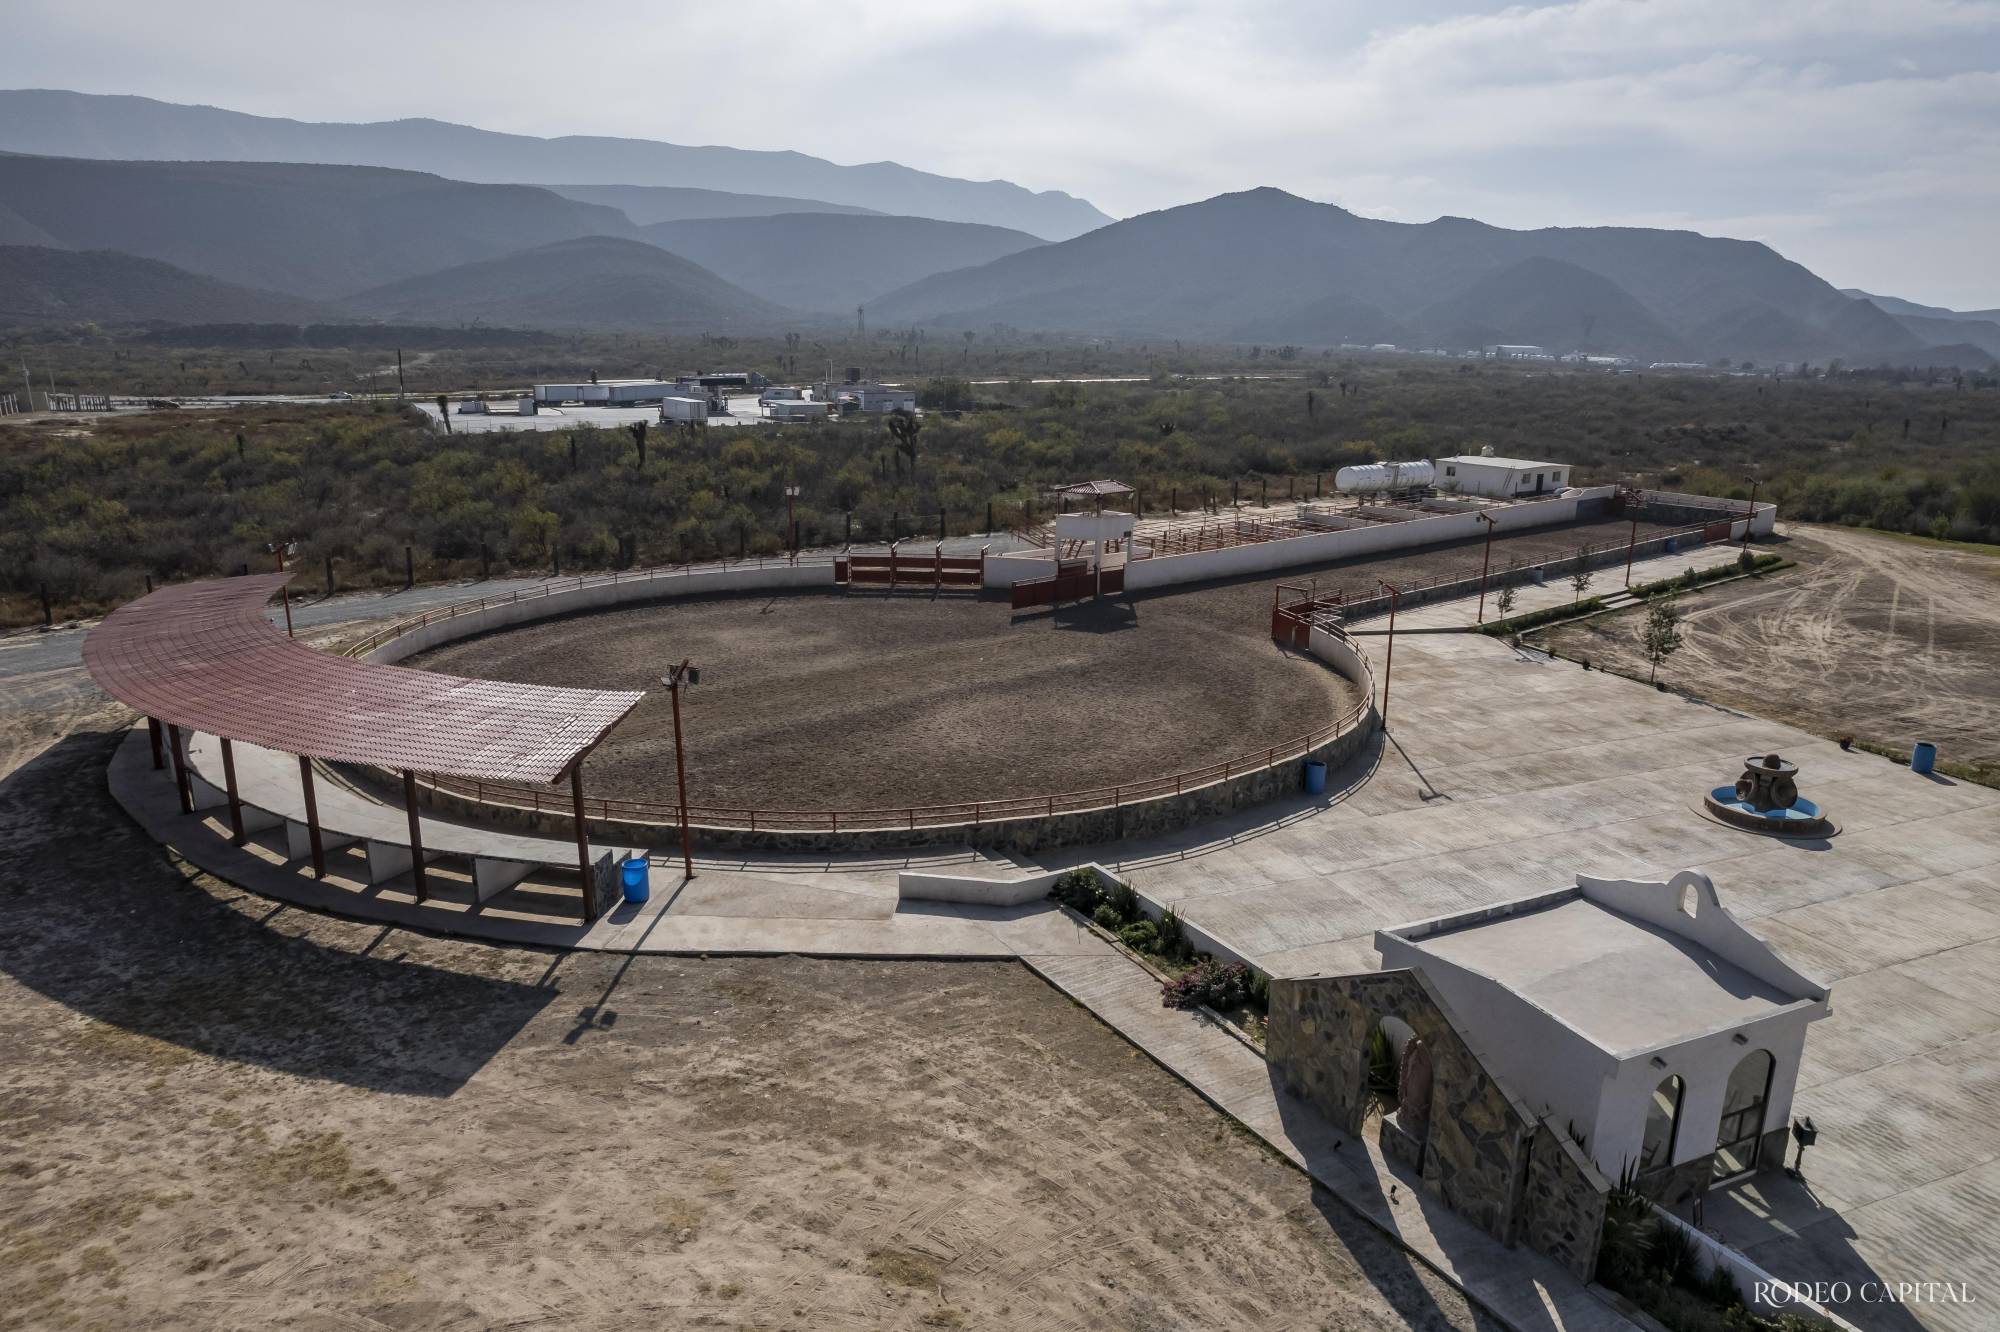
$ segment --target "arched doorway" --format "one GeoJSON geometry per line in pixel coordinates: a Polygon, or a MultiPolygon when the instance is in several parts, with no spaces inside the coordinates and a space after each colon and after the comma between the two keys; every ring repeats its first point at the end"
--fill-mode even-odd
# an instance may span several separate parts
{"type": "Polygon", "coordinates": [[[1670,1074],[1659,1083],[1649,1098],[1637,1171],[1641,1179],[1662,1172],[1672,1165],[1685,1089],[1684,1081],[1677,1075],[1670,1074]]]}
{"type": "Polygon", "coordinates": [[[1400,1127],[1420,1144],[1427,1143],[1429,1114],[1433,1081],[1432,1061],[1424,1041],[1413,1036],[1404,1046],[1399,1079],[1399,1101],[1395,1116],[1400,1127]]]}
{"type": "Polygon", "coordinates": [[[1730,1074],[1718,1127],[1713,1177],[1718,1182],[1748,1174],[1758,1168],[1760,1146],[1775,1061],[1768,1051],[1756,1050],[1746,1055],[1730,1074]]]}

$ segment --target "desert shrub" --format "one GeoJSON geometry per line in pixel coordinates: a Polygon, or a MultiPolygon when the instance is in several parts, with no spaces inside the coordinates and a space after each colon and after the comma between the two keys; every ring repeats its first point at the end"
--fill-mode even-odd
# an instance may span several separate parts
{"type": "Polygon", "coordinates": [[[1141,919],[1120,927],[1117,932],[1121,942],[1139,952],[1156,952],[1158,947],[1158,927],[1150,920],[1141,919]]]}
{"type": "Polygon", "coordinates": [[[1172,908],[1166,908],[1158,922],[1158,951],[1160,955],[1176,962],[1184,961],[1192,954],[1192,949],[1186,937],[1183,920],[1178,911],[1172,908]]]}
{"type": "Polygon", "coordinates": [[[1253,972],[1249,984],[1247,996],[1248,1005],[1260,1012],[1268,1013],[1269,1003],[1269,978],[1263,974],[1253,972]]]}
{"type": "Polygon", "coordinates": [[[1134,889],[1126,883],[1114,881],[1105,892],[1105,901],[1116,910],[1122,921],[1128,922],[1140,919],[1142,915],[1139,897],[1134,889]]]}
{"type": "Polygon", "coordinates": [[[1162,1006],[1181,1009],[1204,1005],[1214,1008],[1233,1008],[1244,1002],[1249,984],[1249,968],[1241,963],[1225,963],[1207,958],[1177,978],[1164,983],[1162,991],[1162,1006]]]}
{"type": "Polygon", "coordinates": [[[1367,1083],[1369,1091],[1378,1098],[1393,1099],[1398,1092],[1399,1076],[1393,1046],[1385,1030],[1378,1024],[1371,1034],[1367,1048],[1367,1083]]]}
{"type": "Polygon", "coordinates": [[[1092,911],[1092,918],[1095,923],[1104,928],[1115,932],[1120,929],[1124,922],[1114,906],[1108,902],[1102,902],[1092,911]]]}
{"type": "Polygon", "coordinates": [[[1096,872],[1088,868],[1078,868],[1064,873],[1051,885],[1050,898],[1085,915],[1092,915],[1102,900],[1102,889],[1096,872]]]}
{"type": "Polygon", "coordinates": [[[1597,1262],[1596,1280],[1634,1301],[1657,1323],[1673,1332],[1831,1332],[1824,1320],[1804,1313],[1767,1314],[1748,1309],[1733,1274],[1719,1266],[1703,1274],[1696,1239],[1681,1227],[1664,1221],[1634,1185],[1634,1174],[1629,1166],[1608,1196],[1597,1262]]]}
{"type": "Polygon", "coordinates": [[[1481,627],[1481,632],[1493,636],[1506,636],[1552,622],[1590,614],[1603,608],[1603,598],[1594,596],[1570,603],[1529,612],[1509,618],[1493,621],[1481,627]]]}

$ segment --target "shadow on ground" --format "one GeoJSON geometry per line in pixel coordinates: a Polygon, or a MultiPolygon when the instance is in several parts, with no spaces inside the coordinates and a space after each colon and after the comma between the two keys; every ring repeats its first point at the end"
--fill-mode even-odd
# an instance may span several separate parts
{"type": "Polygon", "coordinates": [[[556,990],[430,967],[404,958],[388,930],[342,925],[359,943],[351,950],[291,935],[281,925],[295,910],[227,888],[218,896],[193,882],[116,807],[105,786],[105,764],[124,730],[74,733],[0,781],[0,971],[58,1004],[113,1028],[199,1053],[378,1091],[427,1096],[450,1096],[558,994],[556,990]]]}

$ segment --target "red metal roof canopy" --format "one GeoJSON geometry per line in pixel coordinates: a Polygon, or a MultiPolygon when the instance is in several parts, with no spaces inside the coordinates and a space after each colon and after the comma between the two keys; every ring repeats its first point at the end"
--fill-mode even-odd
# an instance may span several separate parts
{"type": "Polygon", "coordinates": [[[104,691],[142,713],[188,729],[326,761],[360,763],[482,780],[553,782],[632,710],[643,693],[542,687],[466,678],[369,663],[316,650],[288,637],[268,620],[262,607],[292,576],[277,572],[164,587],[113,612],[86,637],[82,655],[89,673],[104,691]]]}

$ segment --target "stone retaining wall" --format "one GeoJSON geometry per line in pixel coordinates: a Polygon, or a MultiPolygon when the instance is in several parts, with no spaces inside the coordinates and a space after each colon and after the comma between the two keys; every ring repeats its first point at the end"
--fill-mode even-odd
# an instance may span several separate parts
{"type": "Polygon", "coordinates": [[[1526,1242],[1587,1281],[1594,1270],[1608,1182],[1570,1142],[1559,1139],[1465,1044],[1447,1005],[1419,973],[1403,969],[1341,976],[1271,979],[1267,1055],[1285,1086],[1337,1126],[1359,1135],[1369,1111],[1366,1046],[1376,1023],[1386,1015],[1405,1021],[1431,1055],[1432,1088],[1427,1137],[1418,1145],[1423,1186],[1455,1211],[1507,1245],[1526,1242]]]}
{"type": "MultiPolygon", "coordinates": [[[[704,849],[743,851],[818,851],[903,850],[947,844],[1022,853],[1096,844],[1171,831],[1302,790],[1305,758],[1317,758],[1335,772],[1364,754],[1375,738],[1378,718],[1371,700],[1356,725],[1304,755],[1182,792],[1121,805],[989,821],[848,830],[761,830],[693,825],[691,836],[704,849]]],[[[421,786],[420,803],[438,814],[544,835],[569,834],[574,824],[568,813],[485,802],[421,786]]],[[[660,848],[678,846],[677,824],[591,818],[586,820],[591,838],[660,848]]]]}

